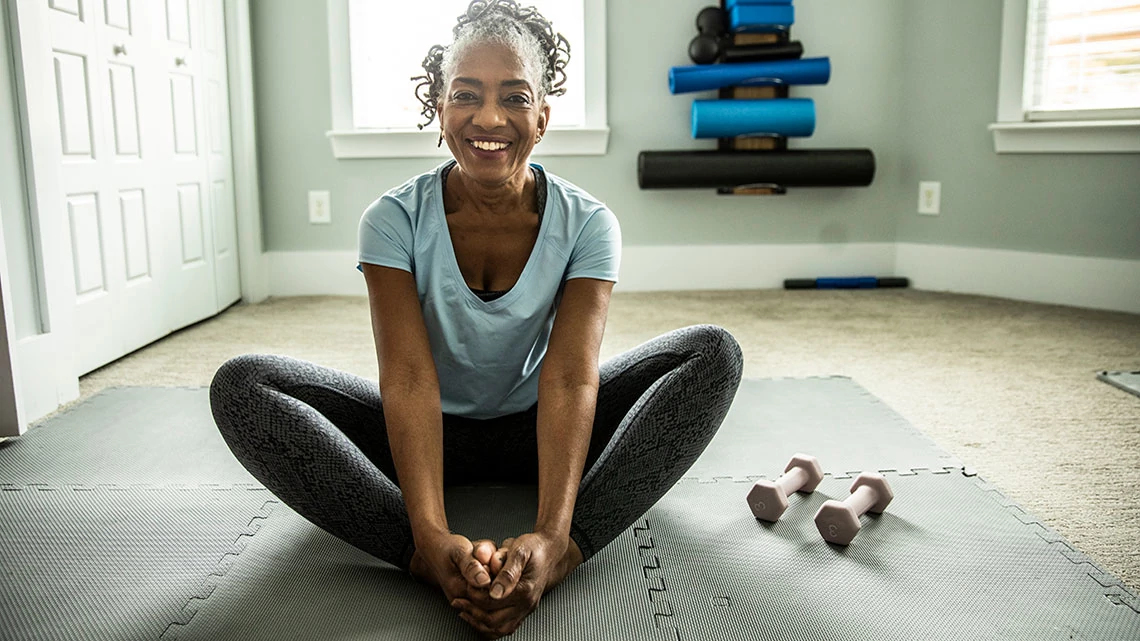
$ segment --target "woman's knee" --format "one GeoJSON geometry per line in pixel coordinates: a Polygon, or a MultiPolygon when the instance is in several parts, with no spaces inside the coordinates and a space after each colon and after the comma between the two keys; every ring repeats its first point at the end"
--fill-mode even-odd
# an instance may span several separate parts
{"type": "Polygon", "coordinates": [[[714,372],[723,375],[738,382],[742,376],[743,368],[743,356],[741,347],[733,335],[725,329],[719,326],[711,324],[701,324],[685,328],[688,338],[693,344],[693,348],[701,357],[702,362],[714,372]]]}
{"type": "Polygon", "coordinates": [[[280,361],[281,357],[261,354],[247,354],[232,358],[222,364],[216,372],[211,382],[209,395],[212,412],[219,427],[224,429],[229,422],[226,417],[237,414],[242,414],[244,410],[254,403],[259,392],[265,388],[265,383],[270,382],[274,373],[280,370],[281,365],[280,361]]]}

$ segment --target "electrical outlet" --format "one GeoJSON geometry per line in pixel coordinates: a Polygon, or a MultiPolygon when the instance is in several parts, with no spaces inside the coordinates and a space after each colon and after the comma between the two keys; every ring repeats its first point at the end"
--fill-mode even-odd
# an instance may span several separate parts
{"type": "Polygon", "coordinates": [[[932,181],[922,181],[920,184],[918,208],[918,214],[937,215],[940,213],[940,199],[941,183],[932,181]]]}
{"type": "Polygon", "coordinates": [[[330,191],[308,191],[309,215],[309,222],[312,224],[331,224],[331,214],[330,191]]]}

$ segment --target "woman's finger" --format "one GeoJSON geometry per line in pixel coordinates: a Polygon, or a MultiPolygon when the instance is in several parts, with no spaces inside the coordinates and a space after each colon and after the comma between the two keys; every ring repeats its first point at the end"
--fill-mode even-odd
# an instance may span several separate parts
{"type": "Polygon", "coordinates": [[[515,544],[509,551],[503,566],[497,574],[490,590],[490,596],[494,599],[501,599],[510,595],[515,589],[530,558],[529,548],[520,544],[515,544]]]}
{"type": "Polygon", "coordinates": [[[507,548],[504,544],[504,547],[498,548],[492,555],[489,560],[488,565],[491,576],[497,576],[505,563],[508,552],[507,548]]]}
{"type": "Polygon", "coordinates": [[[489,564],[493,555],[497,552],[497,547],[494,542],[488,539],[484,539],[473,542],[473,555],[481,563],[485,565],[489,564]]]}
{"type": "Polygon", "coordinates": [[[464,599],[457,599],[452,602],[458,605],[457,609],[477,623],[488,630],[494,632],[500,637],[511,633],[519,626],[528,613],[525,608],[510,606],[501,609],[491,610],[486,610],[464,599]]]}
{"type": "Polygon", "coordinates": [[[452,561],[465,579],[472,585],[478,587],[482,587],[490,584],[490,577],[485,565],[475,558],[473,554],[469,551],[465,553],[462,548],[454,547],[451,557],[452,561]]]}

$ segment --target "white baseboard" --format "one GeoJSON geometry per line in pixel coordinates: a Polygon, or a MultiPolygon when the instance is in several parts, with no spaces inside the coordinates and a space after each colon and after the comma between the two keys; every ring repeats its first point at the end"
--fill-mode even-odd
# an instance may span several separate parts
{"type": "Polygon", "coordinates": [[[898,243],[896,269],[900,275],[910,277],[912,286],[917,289],[993,296],[1010,299],[1134,313],[1140,313],[1140,260],[1128,260],[1069,256],[1016,251],[898,243]]]}
{"type": "MultiPolygon", "coordinates": [[[[894,243],[854,243],[849,244],[728,245],[686,246],[630,246],[623,248],[622,264],[616,291],[662,291],[760,289],[781,287],[784,278],[812,278],[823,276],[893,276],[894,243]]],[[[367,295],[363,277],[355,268],[357,255],[353,251],[341,252],[267,252],[271,295],[280,297],[316,295],[367,295]]]]}
{"type": "Polygon", "coordinates": [[[702,245],[652,246],[628,246],[623,248],[622,266],[615,291],[660,291],[759,289],[781,288],[786,278],[846,277],[851,276],[894,276],[894,243],[851,243],[845,244],[702,245]]]}
{"type": "MultiPolygon", "coordinates": [[[[785,278],[813,278],[827,276],[901,276],[910,278],[915,289],[995,296],[1017,300],[1140,313],[1140,261],[1078,257],[1049,254],[905,243],[625,246],[617,292],[756,289],[780,288],[785,278]]],[[[363,277],[356,269],[355,251],[266,253],[271,295],[280,297],[318,295],[367,295],[363,277]]]]}
{"type": "Polygon", "coordinates": [[[353,296],[366,296],[367,292],[363,274],[356,269],[358,254],[354,251],[302,251],[298,252],[267,252],[265,256],[268,270],[270,296],[283,297],[324,295],[353,296]]]}

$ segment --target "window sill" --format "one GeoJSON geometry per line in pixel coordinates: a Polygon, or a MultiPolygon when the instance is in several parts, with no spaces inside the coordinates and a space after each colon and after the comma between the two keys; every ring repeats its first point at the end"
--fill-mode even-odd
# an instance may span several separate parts
{"type": "MultiPolygon", "coordinates": [[[[364,130],[330,131],[326,134],[330,140],[334,157],[338,159],[452,157],[447,147],[437,148],[439,131],[435,128],[426,131],[412,130],[364,130]]],[[[584,129],[549,129],[541,143],[534,148],[533,156],[577,156],[606,155],[609,135],[609,128],[584,129]]]]}
{"type": "Polygon", "coordinates": [[[989,130],[993,133],[995,153],[1140,153],[1140,120],[1118,120],[1114,121],[1009,122],[1002,122],[989,125],[989,130]]]}

